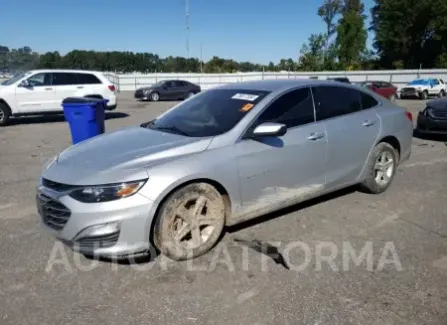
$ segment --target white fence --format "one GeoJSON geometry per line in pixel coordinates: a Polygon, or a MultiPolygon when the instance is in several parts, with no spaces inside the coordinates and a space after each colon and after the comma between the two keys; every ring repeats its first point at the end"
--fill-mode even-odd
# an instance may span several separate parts
{"type": "Polygon", "coordinates": [[[219,85],[254,80],[281,79],[306,79],[311,78],[324,80],[330,77],[348,77],[352,83],[358,83],[368,81],[386,81],[396,85],[399,89],[412,80],[419,78],[429,78],[427,77],[439,78],[447,81],[447,69],[439,69],[437,70],[394,70],[372,71],[350,71],[308,72],[264,72],[242,73],[214,74],[182,73],[156,73],[142,74],[138,73],[132,74],[116,74],[108,73],[107,76],[116,86],[119,91],[134,91],[138,88],[151,85],[161,80],[170,79],[180,79],[189,81],[198,84],[204,89],[212,88],[219,85]]]}

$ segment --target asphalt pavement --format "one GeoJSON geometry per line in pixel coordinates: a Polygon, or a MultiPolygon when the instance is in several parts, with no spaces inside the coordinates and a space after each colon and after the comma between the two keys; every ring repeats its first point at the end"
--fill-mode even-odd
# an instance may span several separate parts
{"type": "MultiPolygon", "coordinates": [[[[361,324],[447,325],[447,147],[441,139],[414,139],[411,159],[401,166],[391,187],[382,195],[368,195],[349,189],[281,211],[229,229],[223,239],[213,251],[191,262],[171,262],[162,257],[128,263],[89,260],[65,248],[40,228],[35,206],[35,184],[45,161],[70,145],[68,126],[60,116],[18,118],[12,125],[0,129],[0,324],[290,324],[316,325],[361,324]]],[[[118,110],[107,114],[106,130],[110,131],[148,121],[175,104],[171,102],[143,103],[134,101],[130,94],[120,94],[118,110]]],[[[418,99],[398,101],[415,115],[424,105],[418,99]]]]}

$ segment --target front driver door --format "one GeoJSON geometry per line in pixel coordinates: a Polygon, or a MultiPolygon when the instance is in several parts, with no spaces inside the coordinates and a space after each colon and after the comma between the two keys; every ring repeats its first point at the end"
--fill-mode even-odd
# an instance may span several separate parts
{"type": "Polygon", "coordinates": [[[282,95],[266,108],[250,129],[264,122],[276,122],[286,124],[287,132],[283,137],[244,138],[236,144],[242,204],[242,212],[240,218],[244,219],[251,214],[264,213],[275,210],[279,207],[299,201],[307,196],[323,190],[325,183],[325,159],[327,142],[324,123],[316,123],[312,96],[309,88],[301,88],[282,95]]]}
{"type": "Polygon", "coordinates": [[[16,107],[18,108],[18,112],[23,113],[36,113],[52,111],[52,109],[56,104],[56,98],[54,88],[52,84],[52,73],[38,73],[27,78],[28,87],[17,86],[16,91],[16,107]]]}
{"type": "Polygon", "coordinates": [[[178,84],[174,81],[169,81],[165,83],[164,88],[163,95],[164,99],[170,100],[174,100],[178,98],[179,96],[179,91],[177,85],[178,84]]]}

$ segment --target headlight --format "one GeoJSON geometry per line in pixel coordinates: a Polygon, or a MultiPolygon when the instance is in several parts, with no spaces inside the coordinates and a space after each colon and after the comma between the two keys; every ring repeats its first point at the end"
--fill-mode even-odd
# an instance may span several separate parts
{"type": "Polygon", "coordinates": [[[151,89],[146,89],[144,90],[143,91],[144,94],[149,94],[151,91],[151,89]]]}
{"type": "Polygon", "coordinates": [[[128,197],[133,195],[139,191],[144,184],[145,184],[146,180],[137,181],[117,184],[94,186],[87,186],[83,188],[77,189],[70,193],[70,197],[76,200],[86,203],[95,203],[106,202],[120,199],[128,197]]]}

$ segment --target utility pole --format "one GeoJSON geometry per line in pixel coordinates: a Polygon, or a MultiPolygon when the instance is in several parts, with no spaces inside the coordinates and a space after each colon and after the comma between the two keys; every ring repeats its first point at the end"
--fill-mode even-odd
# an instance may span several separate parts
{"type": "Polygon", "coordinates": [[[200,71],[202,74],[203,70],[203,45],[201,42],[200,49],[200,71]]]}
{"type": "Polygon", "coordinates": [[[185,0],[185,19],[186,37],[186,43],[187,57],[189,60],[190,56],[190,52],[189,35],[189,0],[185,0]]]}

